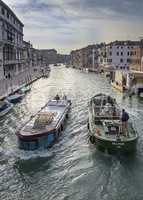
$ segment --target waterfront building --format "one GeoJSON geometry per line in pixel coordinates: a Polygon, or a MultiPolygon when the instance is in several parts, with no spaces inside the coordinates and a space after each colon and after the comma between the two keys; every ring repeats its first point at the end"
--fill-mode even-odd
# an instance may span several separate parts
{"type": "Polygon", "coordinates": [[[71,52],[71,65],[76,68],[79,69],[84,70],[88,69],[90,71],[98,71],[98,49],[100,45],[96,44],[98,45],[90,45],[84,48],[72,51],[71,52]]]}
{"type": "Polygon", "coordinates": [[[41,49],[40,51],[43,56],[45,59],[47,65],[51,64],[62,63],[69,63],[70,59],[70,55],[61,54],[57,54],[59,53],[54,49],[41,49]]]}
{"type": "Polygon", "coordinates": [[[140,46],[140,41],[115,41],[108,44],[105,45],[107,46],[102,47],[101,52],[102,57],[100,59],[100,65],[105,66],[103,67],[110,68],[116,70],[129,70],[133,68],[133,63],[138,64],[140,63],[138,57],[137,57],[140,46]]]}
{"type": "Polygon", "coordinates": [[[54,49],[41,49],[41,51],[40,49],[41,53],[45,58],[47,64],[56,64],[57,62],[57,51],[54,49]]]}
{"type": "Polygon", "coordinates": [[[121,92],[128,91],[132,94],[134,93],[135,94],[140,95],[140,93],[143,93],[143,73],[142,71],[128,70],[116,70],[114,73],[114,81],[112,82],[111,83],[112,86],[121,92]]]}
{"type": "Polygon", "coordinates": [[[71,59],[70,63],[73,68],[80,69],[81,68],[81,64],[82,56],[80,55],[82,55],[80,50],[75,50],[71,51],[71,52],[70,56],[71,54],[71,59]]]}
{"type": "Polygon", "coordinates": [[[27,69],[31,68],[31,61],[32,57],[31,52],[32,44],[29,42],[23,41],[23,57],[25,64],[25,69],[27,69]]]}
{"type": "Polygon", "coordinates": [[[143,38],[142,41],[141,39],[138,47],[137,45],[136,49],[135,47],[133,53],[132,51],[131,62],[130,69],[133,70],[139,71],[143,71],[143,66],[142,68],[143,64],[142,66],[143,54],[143,38]]]}
{"type": "Polygon", "coordinates": [[[103,42],[102,47],[101,45],[98,49],[98,65],[101,72],[103,69],[103,72],[107,64],[107,59],[106,44],[104,43],[103,42]]]}
{"type": "Polygon", "coordinates": [[[15,75],[24,70],[24,63],[22,58],[23,54],[23,29],[24,25],[23,24],[17,17],[13,12],[4,2],[0,0],[0,79],[12,78],[15,75]]]}

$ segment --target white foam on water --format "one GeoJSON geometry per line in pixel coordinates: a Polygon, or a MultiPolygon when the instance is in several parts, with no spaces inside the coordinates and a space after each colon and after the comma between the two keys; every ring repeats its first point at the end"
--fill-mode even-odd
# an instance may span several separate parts
{"type": "Polygon", "coordinates": [[[40,150],[30,151],[26,151],[18,149],[6,149],[8,150],[3,149],[1,150],[0,148],[0,154],[2,151],[2,154],[5,158],[9,160],[9,159],[16,160],[28,160],[37,158],[52,157],[53,155],[54,154],[47,149],[43,150],[38,149],[40,150]]]}

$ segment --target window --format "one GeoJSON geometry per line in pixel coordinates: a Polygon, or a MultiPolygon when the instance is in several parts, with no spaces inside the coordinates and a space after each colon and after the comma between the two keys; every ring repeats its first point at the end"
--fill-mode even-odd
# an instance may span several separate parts
{"type": "Polygon", "coordinates": [[[120,62],[123,63],[123,59],[120,59],[120,62]]]}
{"type": "Polygon", "coordinates": [[[117,49],[119,49],[119,46],[117,46],[117,49]]]}
{"type": "Polygon", "coordinates": [[[130,52],[127,52],[128,57],[130,54],[130,52]]]}
{"type": "Polygon", "coordinates": [[[130,63],[132,61],[129,59],[127,59],[127,63],[130,63]]]}
{"type": "Polygon", "coordinates": [[[5,11],[3,7],[1,11],[3,16],[4,14],[5,16],[5,11]]]}
{"type": "Polygon", "coordinates": [[[121,46],[121,49],[123,49],[123,46],[121,46]]]}
{"type": "Polygon", "coordinates": [[[112,56],[112,52],[109,52],[109,55],[112,56]]]}
{"type": "Polygon", "coordinates": [[[123,56],[123,52],[121,52],[121,56],[123,56]]]}
{"type": "Polygon", "coordinates": [[[7,11],[7,17],[9,20],[9,13],[7,11]]]}
{"type": "Polygon", "coordinates": [[[117,52],[117,56],[119,56],[119,52],[117,52]]]}

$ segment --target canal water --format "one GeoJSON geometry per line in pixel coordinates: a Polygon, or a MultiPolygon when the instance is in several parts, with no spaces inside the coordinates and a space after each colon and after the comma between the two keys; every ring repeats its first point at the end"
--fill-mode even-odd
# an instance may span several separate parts
{"type": "Polygon", "coordinates": [[[129,98],[118,93],[112,89],[108,80],[102,75],[97,75],[93,73],[85,73],[74,69],[62,67],[53,67],[49,78],[39,80],[32,85],[32,90],[26,96],[20,104],[15,105],[13,111],[0,121],[0,200],[143,200],[143,195],[142,185],[143,183],[143,102],[135,97],[129,98]],[[88,138],[87,122],[88,116],[87,104],[91,96],[101,92],[106,93],[115,97],[120,105],[128,111],[140,136],[138,143],[137,152],[133,155],[128,156],[112,155],[98,151],[96,148],[89,143],[88,138]],[[33,152],[25,152],[17,148],[17,140],[15,134],[16,130],[33,114],[37,112],[49,99],[53,97],[57,93],[61,94],[66,94],[72,99],[72,107],[66,127],[58,143],[48,150],[41,150],[33,152]]]}

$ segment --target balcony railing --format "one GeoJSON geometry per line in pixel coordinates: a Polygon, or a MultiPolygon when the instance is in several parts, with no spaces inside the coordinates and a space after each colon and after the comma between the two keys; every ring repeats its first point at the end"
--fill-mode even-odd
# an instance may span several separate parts
{"type": "Polygon", "coordinates": [[[16,64],[20,64],[25,63],[25,60],[23,59],[21,60],[6,60],[2,61],[4,62],[4,65],[9,65],[16,64]]]}

